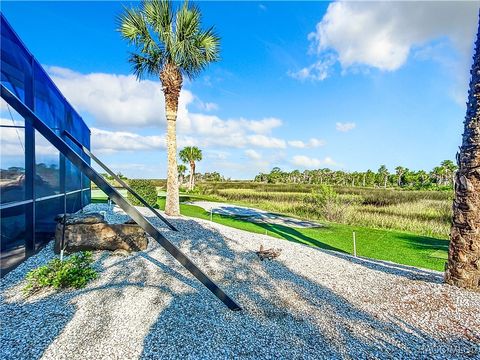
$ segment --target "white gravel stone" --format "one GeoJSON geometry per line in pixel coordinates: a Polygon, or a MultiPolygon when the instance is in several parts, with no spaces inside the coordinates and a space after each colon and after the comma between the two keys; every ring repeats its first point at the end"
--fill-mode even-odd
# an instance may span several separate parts
{"type": "MultiPolygon", "coordinates": [[[[25,299],[21,291],[26,273],[54,257],[52,243],[5,276],[0,286],[1,304],[1,359],[210,359],[244,358],[249,359],[322,359],[326,358],[377,359],[480,359],[480,294],[442,284],[442,273],[378,261],[356,258],[340,253],[322,250],[227,227],[206,221],[182,217],[170,218],[180,232],[169,231],[157,218],[149,217],[171,241],[175,243],[244,308],[240,313],[230,311],[157,244],[152,239],[147,250],[124,257],[101,251],[95,254],[95,266],[101,275],[84,289],[57,292],[45,292],[25,299]],[[260,261],[255,253],[262,243],[265,248],[282,248],[281,256],[274,261],[260,261]]],[[[120,212],[110,211],[102,204],[90,204],[85,211],[107,211],[106,217],[109,222],[123,222],[129,218],[120,212]]],[[[148,216],[148,209],[138,208],[148,216]]]]}

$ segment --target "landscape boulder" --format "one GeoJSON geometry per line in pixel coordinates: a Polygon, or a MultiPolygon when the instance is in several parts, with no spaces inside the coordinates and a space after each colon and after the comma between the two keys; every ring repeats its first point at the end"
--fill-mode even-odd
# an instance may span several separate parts
{"type": "MultiPolygon", "coordinates": [[[[68,253],[89,250],[107,250],[114,251],[118,250],[133,251],[137,251],[146,250],[148,243],[148,239],[146,234],[142,228],[135,223],[129,222],[122,224],[110,224],[106,222],[103,215],[98,213],[92,213],[84,214],[80,213],[78,214],[67,214],[65,217],[64,250],[68,253]]],[[[56,217],[57,223],[55,234],[55,252],[59,253],[61,249],[62,243],[64,215],[63,214],[56,217]]]]}

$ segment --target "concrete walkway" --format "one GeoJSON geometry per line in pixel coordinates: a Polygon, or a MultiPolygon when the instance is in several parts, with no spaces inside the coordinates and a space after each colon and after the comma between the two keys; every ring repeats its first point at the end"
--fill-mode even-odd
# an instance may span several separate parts
{"type": "Polygon", "coordinates": [[[292,227],[303,228],[309,228],[322,226],[321,224],[314,222],[280,215],[268,212],[263,210],[225,203],[204,201],[194,201],[192,202],[184,202],[187,204],[198,206],[204,209],[208,212],[212,212],[216,214],[241,217],[245,218],[245,220],[253,222],[262,223],[274,224],[292,227]]]}

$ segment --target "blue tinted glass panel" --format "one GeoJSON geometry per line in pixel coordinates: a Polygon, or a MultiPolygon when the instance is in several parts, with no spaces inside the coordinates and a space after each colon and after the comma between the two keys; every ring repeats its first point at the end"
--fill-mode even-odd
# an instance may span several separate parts
{"type": "Polygon", "coordinates": [[[12,126],[17,126],[24,127],[25,125],[25,121],[23,117],[19,114],[2,99],[4,98],[0,98],[0,127],[1,125],[12,126]]]}
{"type": "Polygon", "coordinates": [[[35,192],[36,198],[58,194],[60,193],[60,155],[58,150],[45,139],[42,135],[35,131],[35,173],[35,192]]]}
{"type": "Polygon", "coordinates": [[[82,205],[85,206],[91,202],[91,190],[84,190],[82,193],[82,198],[83,202],[82,205]]]}
{"type": "Polygon", "coordinates": [[[55,198],[41,201],[36,201],[35,206],[35,246],[37,249],[44,244],[54,238],[55,227],[56,227],[55,217],[60,214],[64,213],[64,196],[60,196],[55,198]]]}
{"type": "Polygon", "coordinates": [[[67,202],[66,207],[67,205],[66,212],[69,213],[74,213],[82,209],[82,192],[78,192],[73,194],[67,195],[67,202]]]}
{"type": "Polygon", "coordinates": [[[1,20],[1,37],[0,41],[1,45],[1,51],[0,56],[1,64],[0,68],[1,74],[1,82],[8,88],[13,91],[14,94],[22,100],[25,101],[25,88],[31,82],[32,74],[31,68],[32,58],[21,43],[20,41],[2,17],[1,20]]]}
{"type": "MultiPolygon", "coordinates": [[[[67,192],[81,189],[81,181],[82,175],[78,168],[74,165],[67,159],[65,161],[65,187],[67,192]]],[[[68,138],[64,136],[64,139],[67,143],[77,154],[81,155],[81,149],[68,138]]]]}
{"type": "Polygon", "coordinates": [[[1,248],[0,261],[2,274],[19,263],[24,260],[26,254],[25,251],[25,240],[27,236],[26,215],[26,205],[22,205],[0,210],[1,218],[1,248]]]}
{"type": "Polygon", "coordinates": [[[0,127],[0,197],[1,203],[5,203],[25,200],[25,185],[26,180],[25,169],[25,128],[0,127]]]}
{"type": "Polygon", "coordinates": [[[35,104],[35,112],[50,128],[55,129],[62,128],[65,121],[65,106],[63,98],[41,67],[36,63],[34,68],[35,84],[35,90],[34,94],[35,104]]]}

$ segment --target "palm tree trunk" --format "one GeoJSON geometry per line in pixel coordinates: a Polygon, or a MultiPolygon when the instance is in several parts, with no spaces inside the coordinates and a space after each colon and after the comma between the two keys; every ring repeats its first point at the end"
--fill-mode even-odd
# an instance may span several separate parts
{"type": "Polygon", "coordinates": [[[165,214],[175,216],[180,214],[179,203],[178,173],[177,162],[176,129],[176,123],[178,103],[183,80],[181,74],[174,64],[166,63],[160,74],[160,78],[165,98],[165,102],[167,122],[167,183],[167,190],[165,210],[165,214]]]}
{"type": "Polygon", "coordinates": [[[445,281],[450,284],[480,291],[480,24],[477,36],[474,60],[471,72],[471,77],[466,116],[464,124],[464,132],[460,151],[457,157],[458,168],[455,184],[455,199],[453,203],[453,217],[450,240],[448,263],[445,275],[445,281]]]}
{"type": "Polygon", "coordinates": [[[191,162],[191,176],[190,185],[190,189],[193,190],[195,185],[195,162],[191,162]]]}
{"type": "Polygon", "coordinates": [[[193,190],[193,187],[195,166],[193,162],[190,162],[190,169],[189,186],[189,190],[193,190]]]}
{"type": "Polygon", "coordinates": [[[179,215],[179,190],[178,186],[177,163],[176,129],[176,112],[174,113],[167,113],[167,190],[165,210],[165,214],[174,216],[179,215]]]}

